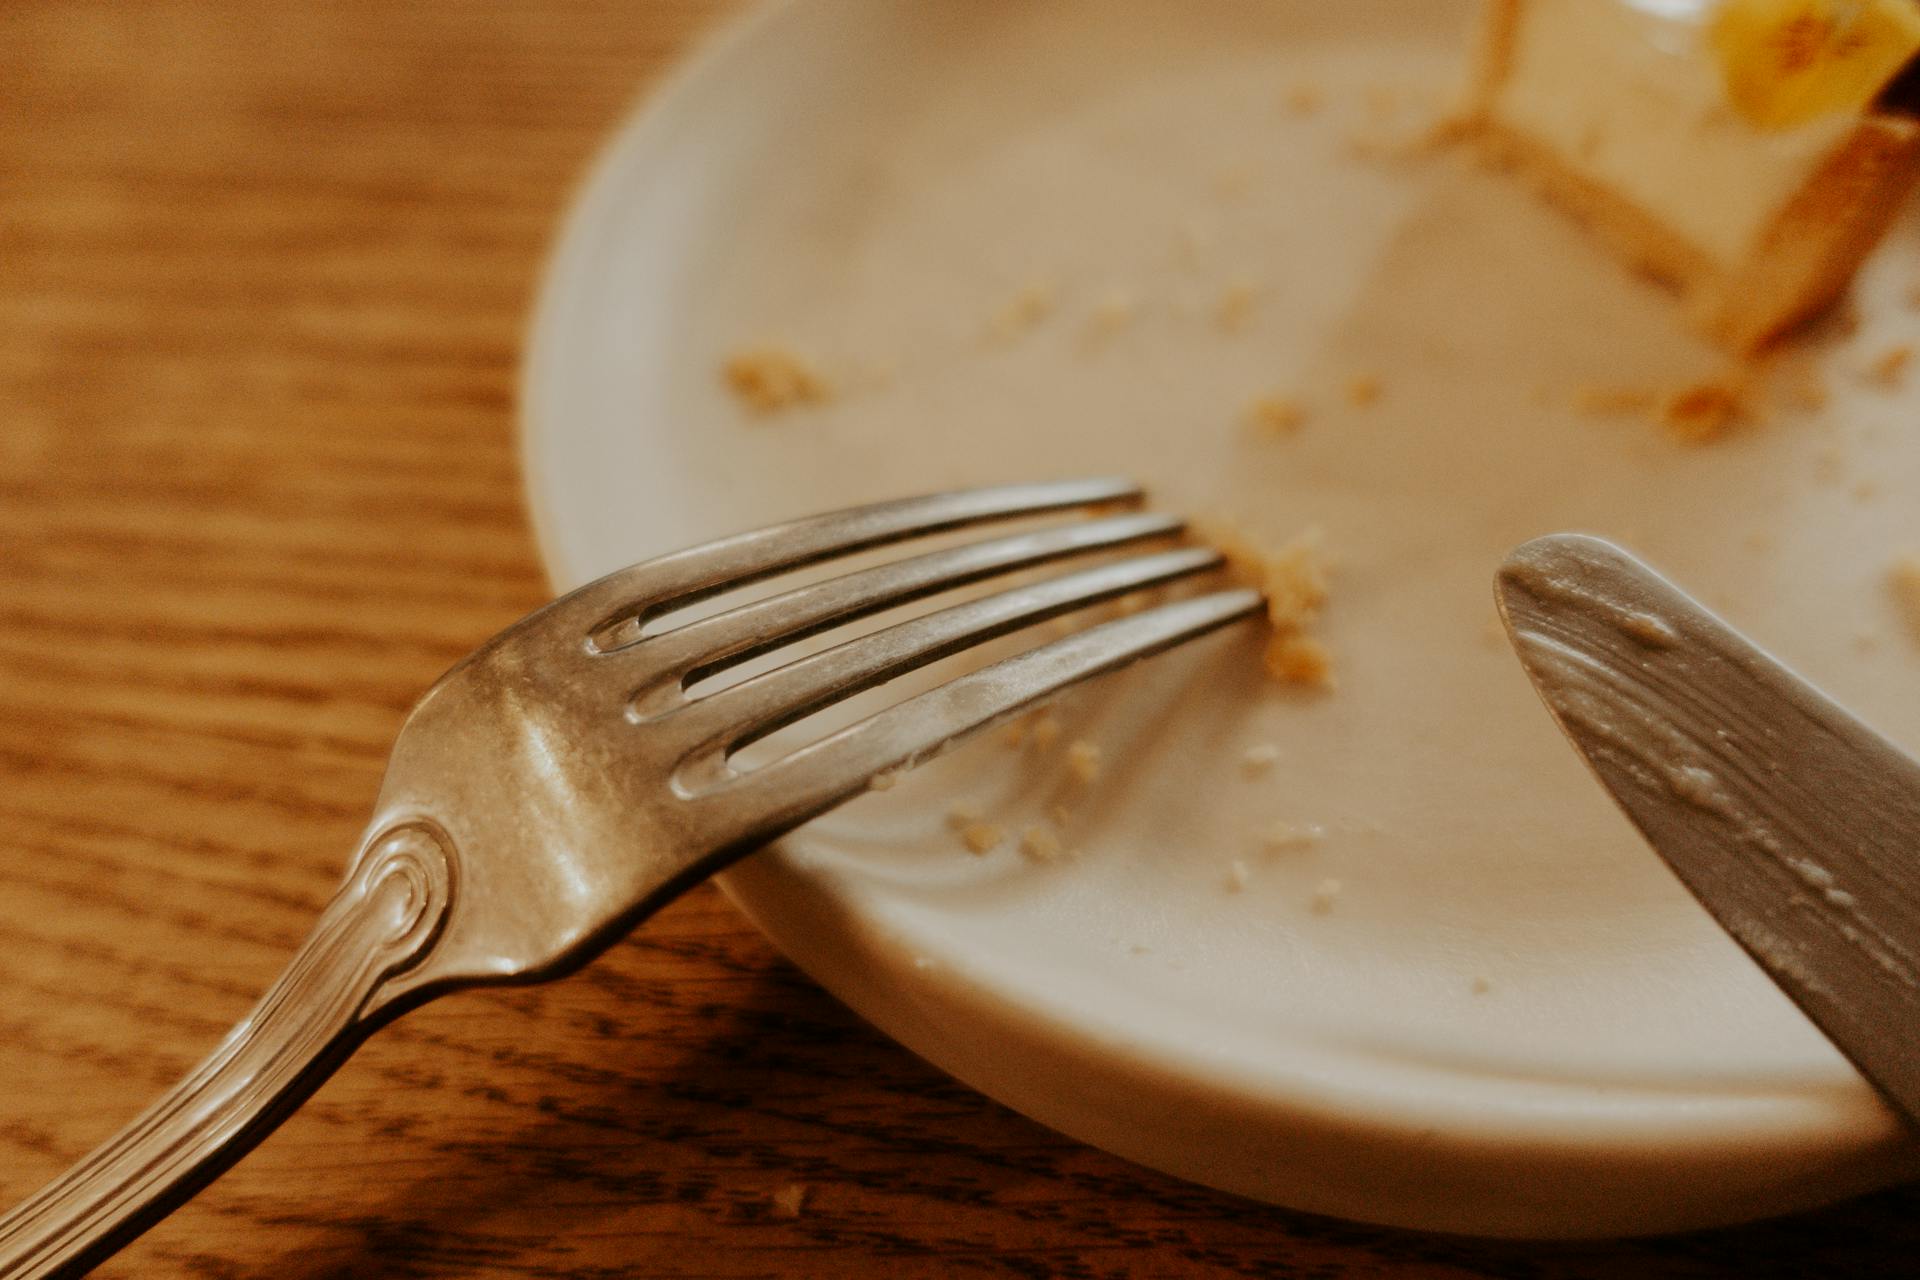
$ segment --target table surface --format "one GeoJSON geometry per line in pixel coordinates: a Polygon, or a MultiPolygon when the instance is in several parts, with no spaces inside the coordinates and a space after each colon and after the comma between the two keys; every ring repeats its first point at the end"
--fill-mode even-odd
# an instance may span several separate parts
{"type": "MultiPolygon", "coordinates": [[[[544,249],[584,164],[638,91],[731,6],[718,0],[491,0],[481,3],[13,0],[0,8],[0,856],[0,1201],[24,1196],[107,1134],[206,1053],[278,971],[328,896],[374,796],[387,747],[410,703],[444,667],[545,596],[516,473],[514,384],[522,329],[544,249]]],[[[380,1034],[257,1152],[100,1272],[119,1276],[1191,1276],[1632,1277],[1908,1275],[1920,1245],[1920,1196],[1902,1189],[1796,1219],[1664,1241],[1567,1246],[1465,1241],[1386,1231],[1261,1207],[1171,1180],[1056,1136],[953,1083],[860,1023],[780,959],[711,888],[698,889],[577,977],[544,988],[464,994],[424,1008],[380,1034]]]]}

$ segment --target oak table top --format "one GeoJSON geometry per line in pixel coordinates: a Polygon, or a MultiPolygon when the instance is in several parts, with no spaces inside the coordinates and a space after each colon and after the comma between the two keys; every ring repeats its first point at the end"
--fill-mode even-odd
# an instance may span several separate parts
{"type": "MultiPolygon", "coordinates": [[[[717,0],[486,0],[472,3],[14,0],[0,8],[0,1200],[16,1201],[92,1146],[207,1052],[279,970],[329,894],[374,795],[388,744],[411,701],[462,652],[545,597],[516,469],[514,384],[522,329],[543,252],[584,164],[638,91],[731,5],[717,0]]],[[[1791,1220],[1673,1240],[1566,1247],[1470,1242],[1379,1230],[1260,1207],[1171,1180],[1054,1135],[957,1085],[869,1029],[794,971],[710,887],[693,893],[577,977],[545,988],[466,994],[430,1005],[382,1033],[261,1149],[100,1272],[132,1277],[1021,1276],[1636,1277],[1909,1275],[1920,1243],[1920,1197],[1905,1189],[1791,1220]]]]}

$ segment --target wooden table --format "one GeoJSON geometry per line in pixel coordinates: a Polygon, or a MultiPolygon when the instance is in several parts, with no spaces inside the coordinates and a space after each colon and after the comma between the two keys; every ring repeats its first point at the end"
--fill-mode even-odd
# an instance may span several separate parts
{"type": "MultiPolygon", "coordinates": [[[[715,0],[488,0],[484,3],[13,0],[0,8],[0,1200],[15,1201],[82,1153],[204,1054],[276,973],[330,891],[375,792],[387,746],[412,698],[464,650],[545,596],[515,473],[513,388],[520,335],[542,253],[581,167],[634,94],[728,6],[715,0]]],[[[1062,1139],[954,1084],[861,1024],[782,961],[711,889],[701,889],[575,979],[543,989],[466,995],[425,1008],[378,1037],[257,1153],[105,1269],[119,1276],[1198,1276],[1633,1277],[1914,1275],[1920,1199],[1902,1190],[1795,1220],[1657,1243],[1549,1247],[1434,1239],[1289,1214],[1186,1186],[1062,1139]]]]}

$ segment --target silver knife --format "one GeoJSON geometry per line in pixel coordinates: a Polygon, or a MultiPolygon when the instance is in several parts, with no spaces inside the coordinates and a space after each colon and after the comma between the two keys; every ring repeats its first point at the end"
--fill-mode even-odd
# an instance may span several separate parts
{"type": "Polygon", "coordinates": [[[1697,898],[1888,1100],[1911,1120],[1920,1123],[1920,763],[1627,552],[1599,538],[1562,533],[1528,542],[1509,555],[1496,580],[1500,608],[1521,661],[1562,728],[1633,822],[1697,898]]]}

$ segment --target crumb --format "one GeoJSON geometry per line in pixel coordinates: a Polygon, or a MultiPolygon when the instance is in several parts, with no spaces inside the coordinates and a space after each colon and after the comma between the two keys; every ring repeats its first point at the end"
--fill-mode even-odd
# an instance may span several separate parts
{"type": "Polygon", "coordinates": [[[1048,817],[1055,826],[1063,828],[1068,825],[1072,818],[1072,811],[1063,804],[1053,804],[1048,811],[1048,817]]]}
{"type": "Polygon", "coordinates": [[[1846,458],[1843,450],[1837,445],[1826,445],[1817,452],[1814,459],[1814,477],[1822,483],[1837,484],[1842,479],[1845,469],[1846,458]]]}
{"type": "Polygon", "coordinates": [[[1257,298],[1256,290],[1249,282],[1235,281],[1226,286],[1216,303],[1214,317],[1217,326],[1224,332],[1235,333],[1242,331],[1251,318],[1257,298]]]}
{"type": "Polygon", "coordinates": [[[869,782],[869,789],[875,791],[889,791],[898,783],[898,771],[883,771],[874,775],[869,782]]]}
{"type": "Polygon", "coordinates": [[[1330,913],[1342,889],[1342,883],[1338,879],[1328,878],[1321,881],[1316,886],[1310,900],[1310,908],[1314,914],[1325,915],[1330,913]]]}
{"type": "Polygon", "coordinates": [[[776,1191],[772,1198],[773,1216],[786,1219],[794,1219],[801,1216],[808,1198],[810,1189],[806,1184],[794,1183],[785,1186],[776,1191]]]}
{"type": "Polygon", "coordinates": [[[1749,550],[1756,553],[1771,553],[1777,548],[1777,540],[1770,531],[1757,530],[1749,533],[1743,539],[1744,546],[1749,550]]]}
{"type": "Polygon", "coordinates": [[[1248,777],[1255,777],[1267,773],[1278,761],[1280,754],[1278,748],[1271,744],[1259,744],[1247,749],[1241,757],[1241,769],[1248,777]]]}
{"type": "Polygon", "coordinates": [[[1573,407],[1579,413],[1596,416],[1607,415],[1645,414],[1653,411],[1658,406],[1659,396],[1651,389],[1619,386],[1585,385],[1574,390],[1573,407]]]}
{"type": "Polygon", "coordinates": [[[1891,587],[1911,627],[1916,639],[1920,639],[1920,553],[1908,552],[1896,557],[1890,571],[1891,587]]]}
{"type": "Polygon", "coordinates": [[[1056,306],[1056,291],[1051,284],[1035,283],[1021,290],[994,319],[991,330],[995,336],[1006,340],[1020,336],[1043,324],[1053,313],[1056,306]]]}
{"type": "Polygon", "coordinates": [[[1262,848],[1269,853],[1285,853],[1316,845],[1324,838],[1325,828],[1318,824],[1297,824],[1285,822],[1276,822],[1264,833],[1261,840],[1262,848]]]}
{"type": "Polygon", "coordinates": [[[1876,652],[1880,648],[1881,639],[1877,632],[1864,629],[1855,633],[1852,638],[1853,646],[1855,650],[1863,654],[1876,652]]]}
{"type": "Polygon", "coordinates": [[[1747,413],[1746,389],[1738,379],[1729,377],[1702,380],[1674,390],[1663,399],[1658,408],[1658,420],[1672,436],[1687,443],[1705,443],[1721,437],[1747,413]]]}
{"type": "Polygon", "coordinates": [[[1825,380],[1817,370],[1803,368],[1784,385],[1784,397],[1791,406],[1809,412],[1819,411],[1827,406],[1830,396],[1825,380]]]}
{"type": "Polygon", "coordinates": [[[1176,253],[1179,264],[1188,268],[1197,268],[1204,253],[1211,245],[1213,237],[1208,228],[1198,219],[1187,219],[1179,229],[1176,253]]]}
{"type": "Polygon", "coordinates": [[[1325,603],[1329,593],[1328,570],[1321,550],[1322,534],[1317,525],[1302,532],[1260,562],[1260,585],[1266,595],[1269,620],[1276,629],[1284,631],[1297,629],[1314,620],[1325,603]]]}
{"type": "Polygon", "coordinates": [[[1874,359],[1867,368],[1867,376],[1874,383],[1888,389],[1897,389],[1903,385],[1915,353],[1914,345],[1902,343],[1891,347],[1874,359]]]}
{"type": "Polygon", "coordinates": [[[1021,833],[1020,851],[1034,862],[1051,862],[1059,859],[1064,851],[1061,840],[1051,828],[1038,824],[1028,827],[1021,833]]]}
{"type": "Polygon", "coordinates": [[[1324,91],[1316,84],[1303,82],[1290,88],[1283,97],[1283,104],[1290,113],[1299,116],[1309,116],[1318,112],[1324,103],[1324,91]]]}
{"type": "Polygon", "coordinates": [[[1016,720],[1004,726],[1001,732],[1001,739],[1004,746],[1016,750],[1025,745],[1028,735],[1028,726],[1024,721],[1016,720]]]}
{"type": "Polygon", "coordinates": [[[1383,120],[1397,112],[1400,106],[1400,95],[1394,87],[1383,85],[1375,85],[1367,88],[1363,95],[1364,101],[1368,114],[1377,120],[1383,120]]]}
{"type": "Polygon", "coordinates": [[[1270,676],[1284,683],[1330,688],[1334,682],[1332,653],[1323,642],[1308,636],[1294,634],[1274,636],[1265,650],[1262,662],[1270,676]]]}
{"type": "Polygon", "coordinates": [[[1131,325],[1137,315],[1137,304],[1131,295],[1119,290],[1114,290],[1105,296],[1093,309],[1089,322],[1090,333],[1096,338],[1103,339],[1112,337],[1131,325]]]}
{"type": "Polygon", "coordinates": [[[1305,423],[1306,411],[1298,400],[1280,393],[1270,393],[1258,397],[1251,402],[1246,411],[1246,419],[1262,434],[1273,436],[1284,436],[1295,432],[1305,423]]]}
{"type": "Polygon", "coordinates": [[[1251,191],[1257,172],[1256,168],[1249,164],[1236,164],[1221,170],[1215,177],[1213,185],[1217,194],[1226,199],[1232,200],[1243,198],[1251,191]]]}
{"type": "Polygon", "coordinates": [[[1143,944],[1134,943],[1129,946],[1129,953],[1135,955],[1143,955],[1150,954],[1150,948],[1143,944]]]}
{"type": "Polygon", "coordinates": [[[1150,591],[1140,591],[1121,597],[1112,603],[1112,615],[1117,618],[1130,617],[1142,612],[1158,599],[1157,595],[1150,591]]]}
{"type": "Polygon", "coordinates": [[[947,814],[946,821],[949,828],[957,832],[981,821],[983,815],[978,806],[964,803],[954,805],[947,814]]]}
{"type": "Polygon", "coordinates": [[[1033,746],[1040,751],[1050,750],[1058,740],[1061,732],[1061,726],[1058,718],[1049,713],[1041,713],[1035,717],[1031,725],[1030,738],[1033,746]]]}
{"type": "Polygon", "coordinates": [[[1249,880],[1249,870],[1247,865],[1243,860],[1235,859],[1230,862],[1226,878],[1226,887],[1229,892],[1241,892],[1246,888],[1249,880]]]}
{"type": "Polygon", "coordinates": [[[1856,482],[1850,490],[1851,497],[1855,500],[1861,502],[1869,502],[1880,496],[1881,491],[1880,486],[1876,481],[1869,479],[1863,479],[1856,482]]]}
{"type": "Polygon", "coordinates": [[[1369,407],[1377,403],[1382,395],[1383,387],[1379,378],[1371,374],[1362,374],[1352,377],[1348,382],[1346,388],[1346,398],[1351,405],[1357,408],[1369,407]]]}
{"type": "Polygon", "coordinates": [[[997,824],[976,820],[961,827],[958,833],[963,843],[971,853],[983,856],[1004,842],[1005,834],[1004,829],[997,824]]]}
{"type": "Polygon", "coordinates": [[[1483,976],[1475,976],[1470,983],[1470,991],[1475,995],[1485,995],[1491,990],[1491,982],[1483,976]]]}
{"type": "Polygon", "coordinates": [[[727,385],[747,408],[758,414],[771,414],[798,406],[824,402],[831,397],[831,386],[808,360],[787,348],[769,345],[739,351],[728,358],[723,365],[723,377],[727,385]]]}
{"type": "Polygon", "coordinates": [[[1097,780],[1101,772],[1102,764],[1100,747],[1084,739],[1077,739],[1067,747],[1067,759],[1069,772],[1076,781],[1082,784],[1090,784],[1097,780]]]}

